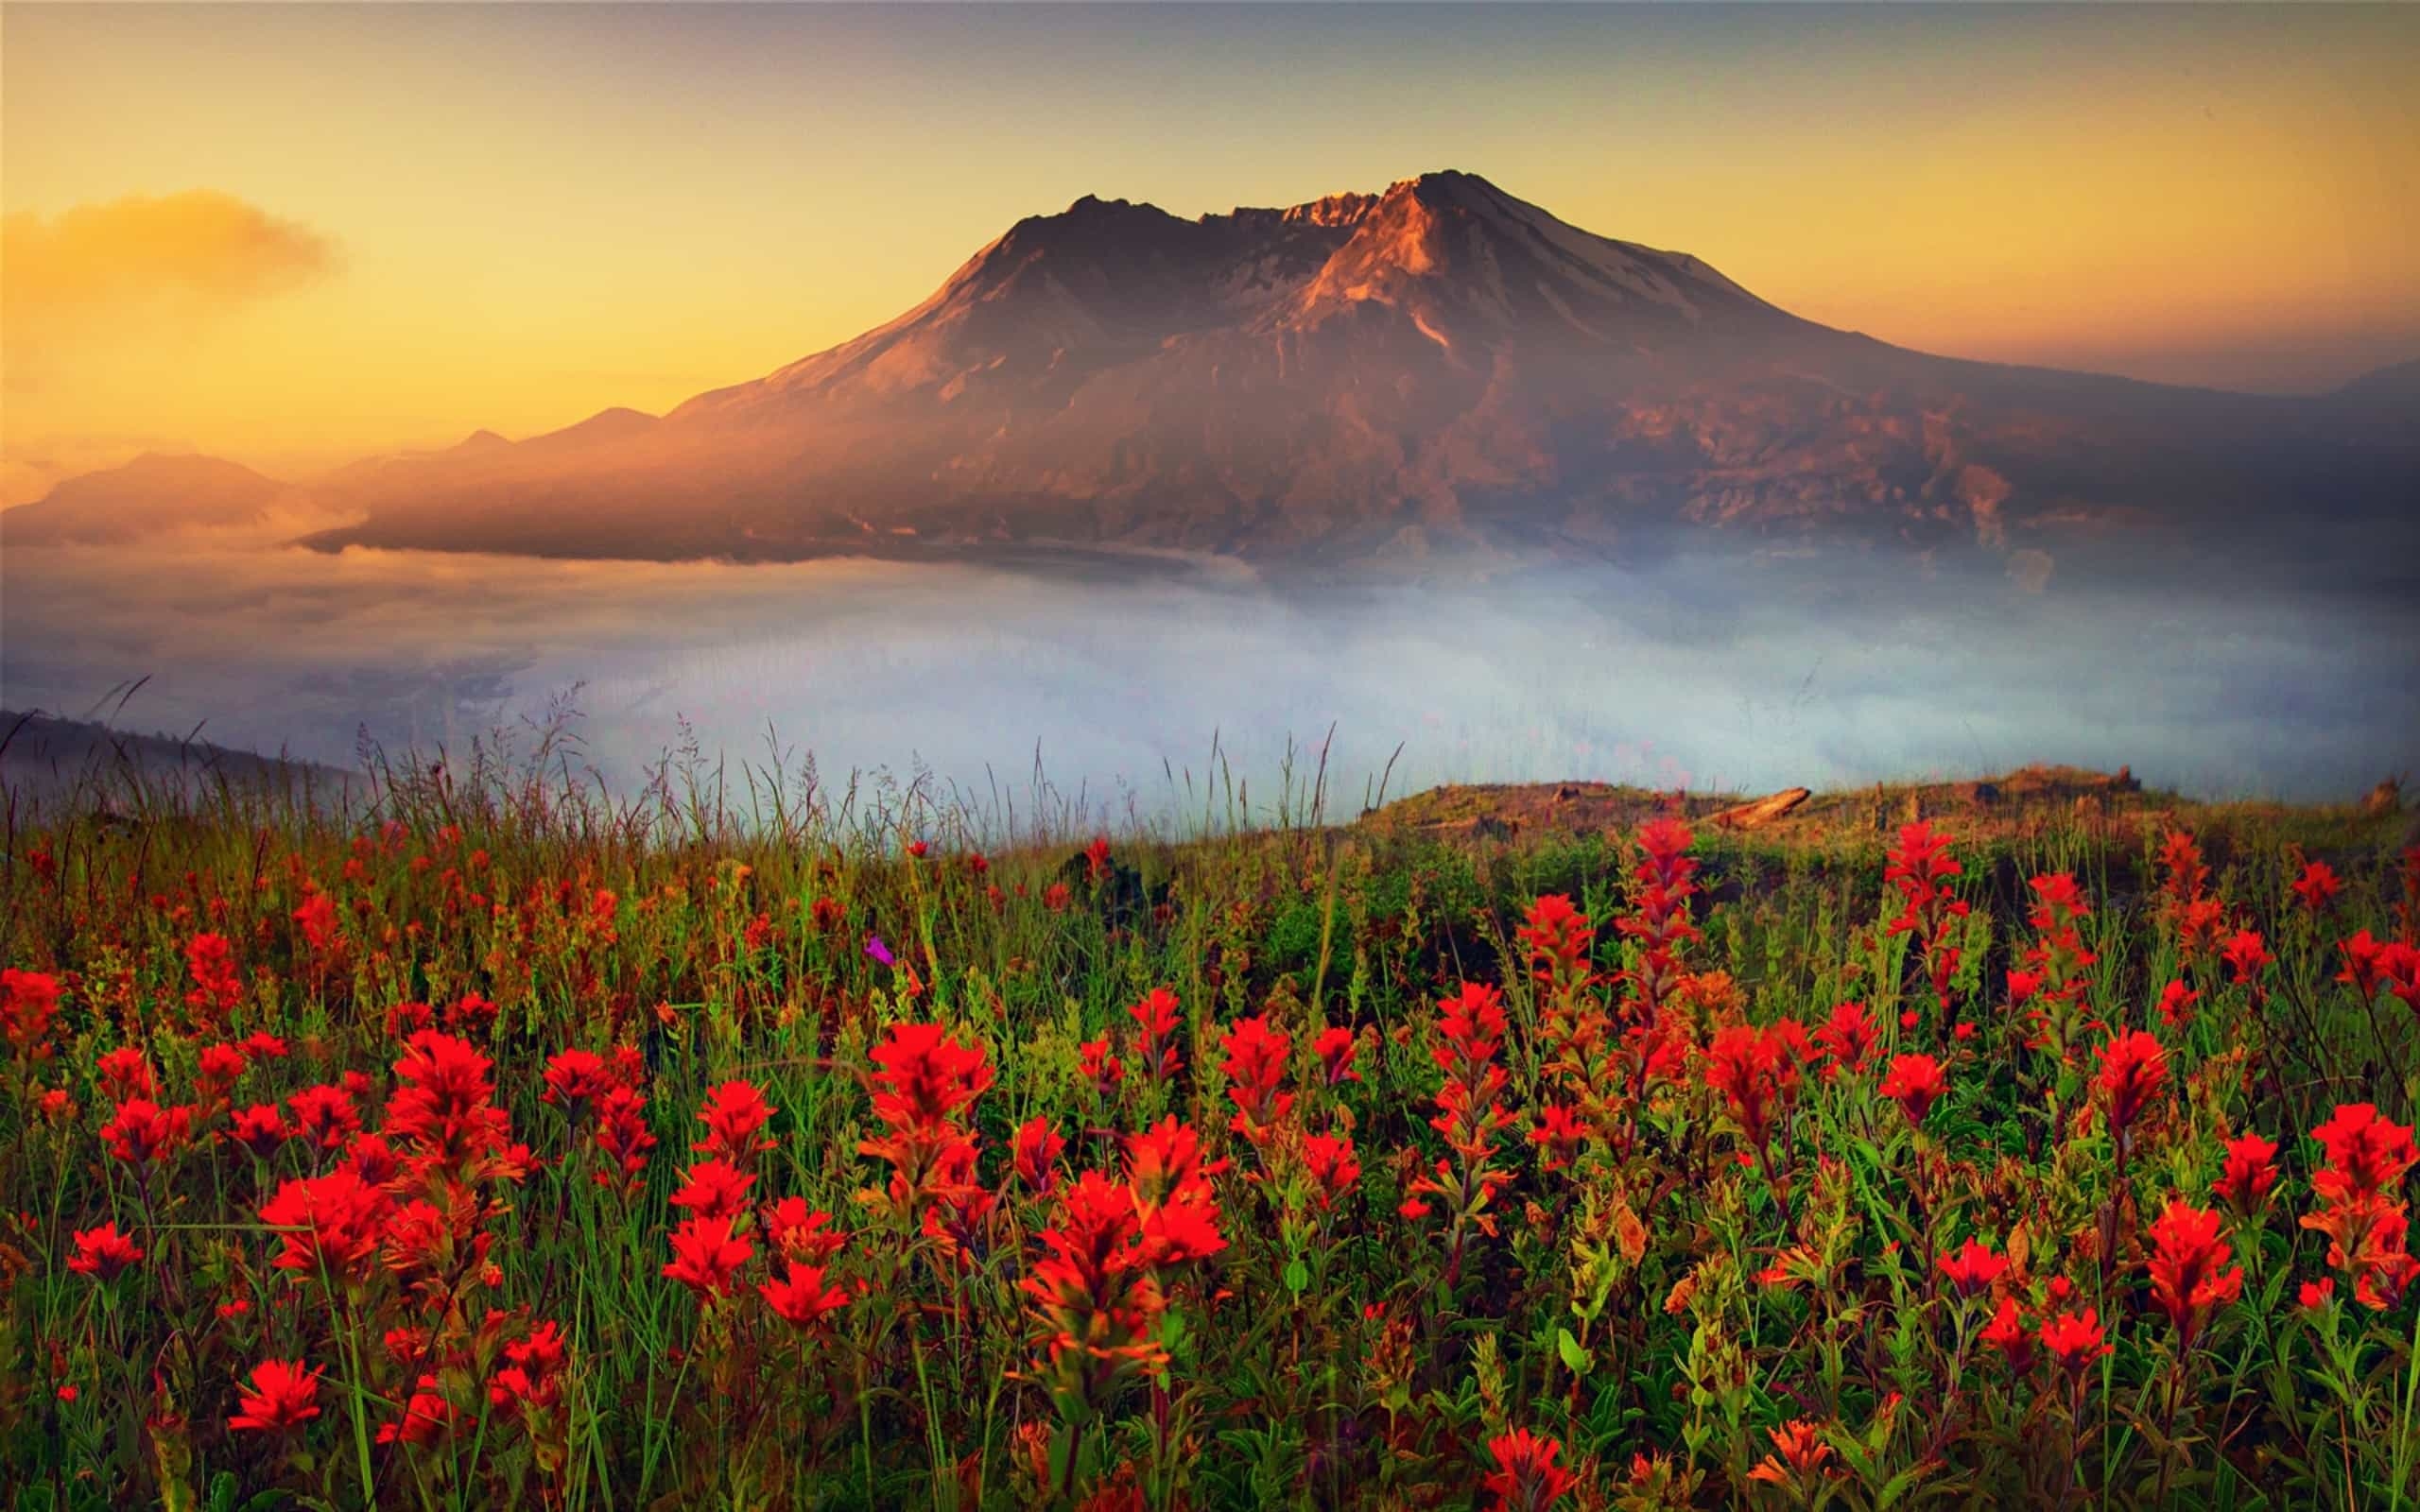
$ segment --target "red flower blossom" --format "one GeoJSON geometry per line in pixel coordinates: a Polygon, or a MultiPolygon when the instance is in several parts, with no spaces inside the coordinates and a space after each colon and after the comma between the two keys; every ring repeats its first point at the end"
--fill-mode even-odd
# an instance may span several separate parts
{"type": "Polygon", "coordinates": [[[2086,1308],[2080,1313],[2063,1313],[2043,1325],[2039,1333],[2039,1342],[2065,1369],[2079,1373],[2095,1361],[2114,1352],[2114,1347],[2107,1343],[2095,1308],[2086,1308]]]}
{"type": "Polygon", "coordinates": [[[1013,1171],[1028,1191],[1046,1196],[1056,1190],[1059,1178],[1056,1162],[1067,1143],[1046,1117],[1036,1117],[1019,1126],[1013,1140],[1013,1171]]]}
{"type": "Polygon", "coordinates": [[[393,1069],[400,1084],[389,1098],[382,1134],[432,1165],[456,1170],[475,1159],[495,1153],[504,1146],[509,1130],[508,1115],[493,1105],[493,1090],[488,1076],[493,1063],[462,1040],[437,1030],[420,1030],[411,1036],[393,1069]]]}
{"type": "Polygon", "coordinates": [[[321,1412],[317,1402],[320,1373],[318,1369],[306,1370],[301,1363],[270,1360],[258,1364],[251,1373],[251,1388],[238,1393],[238,1412],[228,1419],[230,1429],[276,1433],[297,1428],[321,1412]]]}
{"type": "Polygon", "coordinates": [[[772,1117],[772,1108],[757,1088],[746,1080],[734,1079],[711,1088],[698,1116],[708,1128],[707,1138],[691,1145],[694,1152],[717,1156],[735,1164],[751,1163],[757,1153],[773,1148],[773,1142],[760,1132],[772,1117]]]}
{"type": "Polygon", "coordinates": [[[1541,1167],[1548,1172],[1565,1169],[1577,1156],[1585,1135],[1585,1128],[1571,1108],[1560,1103],[1548,1102],[1539,1108],[1539,1124],[1529,1132],[1529,1141],[1539,1147],[1544,1156],[1541,1167]]]}
{"type": "Polygon", "coordinates": [[[1322,1062],[1325,1084],[1333,1088],[1345,1081],[1362,1079],[1354,1068],[1359,1046],[1357,1038],[1348,1026],[1335,1025],[1322,1030],[1314,1040],[1313,1050],[1322,1062]]]}
{"type": "Polygon", "coordinates": [[[689,1287],[702,1300],[730,1294],[739,1268],[752,1257],[755,1246],[745,1236],[735,1232],[732,1218],[698,1216],[683,1221],[669,1238],[674,1259],[663,1268],[663,1274],[689,1287]]]}
{"type": "Polygon", "coordinates": [[[1111,1051],[1109,1039],[1104,1037],[1080,1044],[1080,1074],[1098,1096],[1109,1098],[1115,1095],[1125,1075],[1125,1064],[1111,1051]]]}
{"type": "Polygon", "coordinates": [[[2001,1353],[2013,1371],[2021,1374],[2030,1367],[2032,1359],[2033,1333],[2024,1322],[2014,1298],[2003,1296],[1991,1321],[1980,1333],[1981,1340],[2001,1353]]]}
{"type": "Polygon", "coordinates": [[[1495,1512],[1544,1512],[1576,1484],[1574,1475],[1558,1463],[1562,1449],[1560,1441],[1551,1437],[1539,1437],[1524,1427],[1490,1440],[1487,1447],[1495,1468],[1484,1478],[1485,1488],[1495,1496],[1495,1512]]]}
{"type": "Polygon", "coordinates": [[[2202,994],[2189,988],[2182,979],[2170,980],[2163,989],[2157,1005],[2157,1010],[2164,1024],[2172,1031],[2181,1031],[2190,1022],[2192,1009],[2199,1001],[2202,994]]]}
{"type": "Polygon", "coordinates": [[[1971,1297],[1989,1290],[2007,1269],[2009,1263],[2005,1257],[1993,1254],[1985,1246],[1970,1238],[1955,1255],[1945,1254],[1939,1258],[1939,1266],[1962,1298],[1971,1297]]]}
{"type": "Polygon", "coordinates": [[[1302,1146],[1305,1167],[1312,1179],[1320,1207],[1323,1211],[1331,1209],[1334,1202],[1351,1192],[1362,1174],[1350,1135],[1305,1135],[1302,1146]]]}
{"type": "Polygon", "coordinates": [[[432,1373],[419,1376],[417,1387],[408,1399],[401,1420],[381,1425],[377,1436],[378,1443],[400,1443],[424,1449],[441,1443],[462,1426],[467,1416],[441,1394],[439,1378],[432,1373]]]}
{"type": "Polygon", "coordinates": [[[350,1093],[340,1086],[322,1084],[303,1089],[287,1098],[287,1106],[294,1118],[296,1135],[322,1151],[340,1149],[348,1139],[361,1130],[361,1119],[350,1093]]]}
{"type": "Polygon", "coordinates": [[[2279,1146],[2252,1131],[2224,1143],[2225,1159],[2220,1175],[2213,1184],[2213,1194],[2239,1216],[2250,1217],[2264,1208],[2281,1175],[2273,1160],[2279,1146]]]}
{"type": "Polygon", "coordinates": [[[1796,1419],[1768,1431],[1775,1450],[1747,1473],[1750,1480],[1786,1486],[1821,1475],[1833,1452],[1823,1436],[1820,1425],[1808,1419],[1796,1419]]]}
{"type": "Polygon", "coordinates": [[[1890,1071],[1877,1089],[1881,1094],[1896,1100],[1911,1125],[1921,1125],[1933,1104],[1947,1093],[1948,1085],[1938,1062],[1930,1055],[1913,1054],[1893,1057],[1890,1071]]]}
{"type": "Polygon", "coordinates": [[[627,1195],[634,1195],[643,1184],[648,1151],[659,1143],[648,1127],[645,1116],[646,1099],[629,1085],[617,1085],[606,1091],[599,1102],[595,1145],[614,1163],[614,1171],[596,1174],[598,1184],[620,1190],[627,1195]]]}
{"type": "Polygon", "coordinates": [[[2337,1106],[2329,1120],[2313,1130],[2311,1137],[2325,1147],[2327,1165],[2311,1179],[2313,1194],[2329,1203],[2375,1201],[2394,1196],[2406,1173],[2420,1160],[2420,1151],[2415,1151],[2411,1129],[2381,1118],[2372,1104],[2353,1104],[2337,1106]]]}
{"type": "Polygon", "coordinates": [[[2115,1036],[2102,1047],[2095,1086],[2096,1095],[2114,1138],[2122,1139],[2166,1081],[2166,1055],[2154,1037],[2141,1031],[2127,1031],[2115,1036]]]}
{"type": "Polygon", "coordinates": [[[562,1107],[576,1118],[586,1109],[587,1106],[618,1082],[602,1058],[585,1049],[566,1048],[549,1058],[544,1069],[542,1101],[549,1105],[562,1107]]]}
{"type": "Polygon", "coordinates": [[[18,1055],[33,1059],[47,1059],[51,1047],[48,1042],[61,991],[56,976],[11,968],[0,971],[0,1038],[5,1038],[18,1055]]]}
{"type": "Polygon", "coordinates": [[[812,1208],[804,1198],[792,1195],[768,1205],[763,1213],[764,1228],[770,1246],[795,1264],[821,1264],[838,1251],[847,1242],[847,1234],[831,1227],[831,1213],[812,1208]]]}
{"type": "Polygon", "coordinates": [[[2305,911],[2314,915],[2324,912],[2342,890],[2343,885],[2330,865],[2325,861],[2312,861],[2306,865],[2301,874],[2290,886],[2305,911]]]}
{"type": "Polygon", "coordinates": [[[2229,969],[2233,984],[2256,986],[2260,975],[2273,960],[2260,934],[2247,929],[2233,934],[2222,948],[2222,958],[2229,969]]]}
{"type": "Polygon", "coordinates": [[[1858,1002],[1844,1002],[1837,1005],[1824,1023],[1814,1031],[1812,1039],[1827,1059],[1826,1074],[1860,1073],[1879,1041],[1879,1029],[1866,1005],[1858,1002]]]}
{"type": "Polygon", "coordinates": [[[156,1097],[159,1090],[156,1077],[144,1052],[135,1046],[122,1046],[100,1056],[95,1062],[104,1091],[113,1102],[134,1097],[156,1097]]]}
{"type": "Polygon", "coordinates": [[[2153,1250],[2148,1262],[2153,1299],[2179,1332],[2180,1348],[2189,1349],[2214,1310],[2240,1296],[2243,1278],[2240,1268],[2229,1265],[2231,1247],[2221,1238],[2222,1224],[2217,1211],[2195,1209],[2180,1199],[2171,1199],[2149,1231],[2153,1250]]]}
{"type": "Polygon", "coordinates": [[[1166,988],[1157,988],[1126,1010],[1140,1030],[1136,1057],[1146,1074],[1162,1081],[1175,1075],[1184,1063],[1174,1039],[1181,1021],[1181,1003],[1174,993],[1166,988]]]}
{"type": "Polygon", "coordinates": [[[1288,1114],[1294,1098],[1281,1090],[1291,1047],[1290,1038],[1264,1015],[1239,1020],[1221,1036],[1220,1047],[1225,1058],[1221,1068],[1229,1081],[1228,1094],[1237,1110],[1229,1126],[1256,1143],[1266,1138],[1271,1126],[1288,1114]]]}
{"type": "Polygon", "coordinates": [[[956,1112],[993,1084],[993,1073],[982,1046],[964,1047],[948,1038],[942,1025],[931,1023],[902,1023],[892,1025],[884,1042],[872,1053],[876,1066],[873,1104],[876,1115],[894,1127],[926,1127],[947,1122],[956,1112]]]}
{"type": "Polygon", "coordinates": [[[274,1265],[308,1278],[325,1273],[332,1278],[367,1276],[393,1204],[383,1191],[365,1182],[352,1168],[342,1166],[321,1177],[285,1180],[258,1213],[263,1224],[285,1231],[274,1265]]]}
{"type": "Polygon", "coordinates": [[[140,1170],[180,1148],[189,1136],[194,1109],[183,1106],[163,1108],[147,1098],[135,1097],[120,1103],[112,1119],[100,1130],[101,1141],[117,1160],[140,1170]]]}
{"type": "Polygon", "coordinates": [[[71,1237],[75,1252],[65,1263],[68,1271],[92,1277],[98,1281],[109,1282],[144,1258],[146,1252],[135,1245],[130,1237],[120,1232],[112,1221],[92,1229],[74,1232],[71,1237]]]}
{"type": "Polygon", "coordinates": [[[826,1286],[823,1267],[791,1263],[782,1280],[761,1283],[758,1289],[771,1310],[795,1330],[805,1333],[820,1330],[831,1314],[845,1309],[850,1299],[847,1292],[838,1286],[826,1286]]]}
{"type": "Polygon", "coordinates": [[[693,1218],[728,1220],[746,1209],[748,1189],[757,1178],[718,1159],[700,1162],[689,1169],[683,1187],[667,1199],[672,1206],[688,1210],[693,1218]]]}
{"type": "Polygon", "coordinates": [[[272,1157],[288,1136],[288,1130],[276,1104],[258,1104],[238,1110],[233,1114],[231,1131],[233,1139],[245,1146],[258,1159],[265,1160],[272,1157]]]}
{"type": "Polygon", "coordinates": [[[2298,1287],[2298,1304],[2305,1312],[2316,1312],[2329,1305],[2333,1299],[2335,1285],[2333,1278],[2325,1278],[2315,1280],[2306,1280],[2298,1287]]]}

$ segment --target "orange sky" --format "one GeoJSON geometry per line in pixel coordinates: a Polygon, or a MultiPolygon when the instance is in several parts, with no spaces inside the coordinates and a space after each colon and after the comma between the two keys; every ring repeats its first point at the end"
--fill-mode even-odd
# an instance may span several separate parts
{"type": "Polygon", "coordinates": [[[480,426],[527,435],[619,403],[655,410],[843,339],[905,309],[1011,221],[1091,192],[1152,200],[1181,214],[1304,199],[1447,165],[1473,169],[1586,229],[1692,252],[1798,314],[1932,351],[2247,387],[2309,390],[2420,351],[2420,13],[2412,8],[1418,9],[1414,9],[485,7],[0,7],[1,504],[146,448],[211,450],[288,476],[375,449],[447,443],[480,426]]]}

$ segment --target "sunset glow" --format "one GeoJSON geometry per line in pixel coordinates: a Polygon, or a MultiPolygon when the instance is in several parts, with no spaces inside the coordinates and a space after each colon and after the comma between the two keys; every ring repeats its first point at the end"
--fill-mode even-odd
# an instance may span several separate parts
{"type": "Polygon", "coordinates": [[[5,9],[6,503],[144,449],[206,449],[285,476],[391,447],[448,444],[478,426],[524,436],[621,404],[654,412],[845,339],[908,308],[1010,222],[1089,193],[1149,200],[1184,215],[1366,189],[1435,166],[1467,166],[1583,228],[1694,254],[1797,314],[1928,351],[2248,388],[2316,390],[2420,350],[2420,116],[2405,85],[2420,73],[2420,18],[2404,9],[1743,10],[672,8],[53,8],[5,9]]]}

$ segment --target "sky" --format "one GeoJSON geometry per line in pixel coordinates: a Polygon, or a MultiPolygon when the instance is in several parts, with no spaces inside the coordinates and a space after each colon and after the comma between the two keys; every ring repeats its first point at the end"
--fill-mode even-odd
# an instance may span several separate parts
{"type": "Polygon", "coordinates": [[[1475,171],[1584,229],[1695,254],[1796,314],[1929,351],[2233,387],[2311,392],[2420,350],[2420,7],[1410,7],[38,6],[0,5],[0,505],[144,450],[208,450],[290,478],[371,452],[449,443],[480,427],[527,436],[619,404],[655,411],[843,340],[909,307],[1012,221],[1091,194],[1150,200],[1181,215],[1303,200],[1451,166],[1475,171]]]}

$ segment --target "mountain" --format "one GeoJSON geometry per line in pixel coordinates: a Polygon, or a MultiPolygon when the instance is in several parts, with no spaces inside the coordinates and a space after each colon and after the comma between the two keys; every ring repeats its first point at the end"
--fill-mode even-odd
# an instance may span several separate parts
{"type": "Polygon", "coordinates": [[[269,522],[273,505],[288,492],[288,486],[233,462],[203,455],[146,454],[122,466],[68,479],[36,501],[0,515],[0,539],[11,544],[124,543],[176,529],[249,527],[269,522]]]}
{"type": "Polygon", "coordinates": [[[2356,398],[2274,399],[1929,356],[1795,318],[1691,256],[1588,233],[1468,173],[1442,172],[1296,206],[1180,218],[1150,205],[1092,198],[1015,224],[896,320],[760,378],[697,396],[659,419],[618,409],[546,436],[357,465],[319,484],[320,503],[356,521],[311,542],[636,558],[798,558],[842,552],[981,553],[1056,545],[1206,549],[1270,564],[1345,565],[1453,550],[1603,553],[1710,532],[1765,541],[1897,542],[1922,548],[2185,550],[2245,557],[2413,527],[2406,488],[2420,454],[2410,414],[2356,398]]]}

